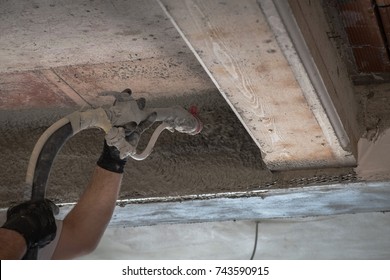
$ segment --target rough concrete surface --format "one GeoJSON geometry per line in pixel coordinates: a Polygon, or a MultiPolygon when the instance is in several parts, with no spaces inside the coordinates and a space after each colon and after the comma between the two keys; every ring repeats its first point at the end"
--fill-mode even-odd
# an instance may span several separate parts
{"type": "Polygon", "coordinates": [[[381,180],[385,181],[390,179],[390,159],[389,155],[390,147],[390,129],[388,129],[379,135],[377,135],[371,142],[368,138],[363,138],[359,140],[359,164],[356,170],[357,175],[361,178],[365,180],[381,180]]]}
{"type": "Polygon", "coordinates": [[[390,83],[384,83],[382,84],[376,84],[362,85],[356,86],[356,97],[361,107],[361,111],[360,120],[362,127],[363,137],[369,140],[374,140],[387,129],[390,128],[390,83]]]}
{"type": "Polygon", "coordinates": [[[44,69],[62,66],[80,64],[90,64],[134,60],[151,57],[171,56],[179,50],[183,52],[189,52],[174,28],[154,0],[138,0],[128,1],[118,0],[106,1],[102,0],[62,1],[39,0],[33,1],[23,0],[21,1],[1,1],[0,12],[1,27],[0,32],[2,50],[0,54],[1,61],[0,72],[8,72],[37,69],[44,69]]]}
{"type": "MultiPolygon", "coordinates": [[[[193,195],[211,193],[258,190],[258,189],[338,182],[354,181],[352,169],[338,168],[333,169],[279,172],[272,173],[265,168],[260,151],[234,114],[216,90],[196,95],[166,98],[152,99],[147,104],[151,107],[165,107],[180,105],[187,108],[194,103],[200,107],[200,117],[204,123],[204,130],[198,135],[193,136],[165,131],[161,135],[150,157],[143,161],[128,160],[119,199],[193,195]]],[[[74,111],[74,108],[55,109],[28,109],[17,111],[0,111],[0,153],[2,157],[0,169],[0,194],[1,200],[0,207],[4,207],[22,200],[30,195],[30,190],[23,185],[30,155],[37,140],[47,127],[62,117],[74,111]]],[[[98,130],[89,130],[81,132],[69,140],[57,156],[48,182],[47,197],[57,202],[65,203],[77,201],[88,181],[102,148],[104,133],[98,130]]],[[[151,130],[143,135],[139,147],[142,151],[150,136],[151,130]]]]}
{"type": "MultiPolygon", "coordinates": [[[[269,180],[269,172],[264,168],[259,149],[253,142],[233,113],[217,92],[209,92],[194,98],[174,98],[151,101],[150,106],[158,104],[162,107],[177,105],[188,106],[196,101],[201,110],[201,117],[205,124],[204,130],[200,135],[192,136],[165,131],[160,137],[151,156],[146,160],[139,162],[130,160],[127,164],[120,198],[128,198],[193,194],[241,190],[247,190],[258,187],[261,183],[269,180]]],[[[60,117],[72,111],[72,109],[42,111],[32,109],[23,111],[1,111],[1,127],[0,152],[2,156],[0,197],[2,197],[1,206],[5,207],[10,202],[20,201],[23,197],[25,189],[23,184],[29,157],[35,143],[46,127],[60,117]]],[[[91,130],[82,132],[69,140],[57,157],[52,169],[47,193],[48,197],[58,202],[71,202],[76,201],[88,181],[102,148],[103,138],[103,133],[97,130],[91,130]]],[[[140,145],[140,149],[146,142],[151,133],[142,136],[146,139],[140,145]]]]}

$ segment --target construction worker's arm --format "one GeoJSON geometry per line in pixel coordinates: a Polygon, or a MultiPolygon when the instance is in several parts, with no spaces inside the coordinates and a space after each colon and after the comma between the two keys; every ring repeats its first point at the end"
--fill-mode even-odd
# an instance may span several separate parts
{"type": "MultiPolygon", "coordinates": [[[[96,248],[112,216],[120,188],[124,167],[128,158],[121,159],[119,151],[113,146],[108,146],[105,140],[102,155],[98,161],[90,182],[76,205],[65,218],[63,222],[63,226],[59,241],[52,258],[55,259],[72,259],[90,253],[96,248]]],[[[145,120],[138,124],[133,123],[126,126],[126,141],[136,148],[141,134],[152,125],[157,115],[153,113],[145,120]]]]}
{"type": "Polygon", "coordinates": [[[52,258],[55,259],[72,259],[90,253],[96,248],[110,220],[115,207],[115,203],[119,193],[122,176],[122,173],[118,173],[107,170],[97,166],[94,171],[90,182],[76,205],[64,219],[62,230],[59,241],[52,258]]]}
{"type": "Polygon", "coordinates": [[[11,259],[15,260],[20,259],[23,257],[26,252],[27,247],[24,239],[22,235],[15,231],[6,229],[0,228],[0,259],[3,260],[11,259]]]}
{"type": "Polygon", "coordinates": [[[40,200],[38,201],[28,201],[8,209],[7,214],[7,219],[3,226],[0,229],[0,259],[21,259],[28,249],[37,248],[35,247],[41,248],[47,245],[55,238],[57,229],[53,213],[58,215],[58,208],[55,204],[48,200],[40,200]]]}

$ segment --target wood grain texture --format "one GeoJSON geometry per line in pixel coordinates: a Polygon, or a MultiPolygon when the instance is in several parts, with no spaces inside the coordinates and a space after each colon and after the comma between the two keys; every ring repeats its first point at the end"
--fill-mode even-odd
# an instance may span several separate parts
{"type": "Polygon", "coordinates": [[[162,2],[173,21],[220,91],[244,125],[263,153],[264,161],[270,169],[279,170],[294,168],[334,166],[341,165],[340,160],[333,152],[312,112],[292,71],[273,35],[260,8],[255,0],[235,1],[179,1],[163,0],[162,2]]]}

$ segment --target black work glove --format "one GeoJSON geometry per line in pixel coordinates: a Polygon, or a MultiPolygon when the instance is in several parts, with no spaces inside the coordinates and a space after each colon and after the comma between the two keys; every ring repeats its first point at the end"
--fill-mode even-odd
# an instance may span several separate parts
{"type": "Polygon", "coordinates": [[[2,228],[16,231],[24,237],[28,250],[37,247],[41,248],[47,245],[55,238],[57,229],[55,219],[53,214],[58,214],[59,208],[54,203],[47,199],[36,201],[28,201],[15,206],[8,209],[7,214],[7,219],[2,228]]]}
{"type": "MultiPolygon", "coordinates": [[[[105,139],[104,142],[103,151],[98,161],[97,160],[97,165],[106,170],[117,173],[124,173],[124,167],[128,159],[128,157],[121,159],[119,150],[114,146],[109,146],[105,139]]],[[[154,111],[146,119],[142,121],[138,124],[138,126],[136,122],[129,122],[122,126],[125,131],[125,140],[132,146],[133,146],[135,150],[137,146],[142,133],[152,126],[156,119],[157,115],[154,111]]],[[[139,110],[143,110],[145,107],[145,99],[141,98],[136,101],[139,110]]],[[[121,93],[126,93],[131,96],[131,90],[127,89],[121,93]]]]}

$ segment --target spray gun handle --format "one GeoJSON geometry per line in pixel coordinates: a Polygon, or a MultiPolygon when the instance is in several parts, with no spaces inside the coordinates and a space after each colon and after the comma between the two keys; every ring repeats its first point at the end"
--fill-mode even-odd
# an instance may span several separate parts
{"type": "Polygon", "coordinates": [[[129,156],[137,160],[142,160],[147,158],[150,154],[159,136],[163,130],[167,129],[173,132],[175,130],[179,132],[194,135],[200,133],[203,127],[202,123],[197,116],[197,111],[196,107],[192,107],[190,112],[181,107],[161,108],[145,108],[145,100],[140,103],[141,99],[137,100],[133,99],[129,92],[125,91],[117,94],[115,103],[109,108],[105,110],[107,118],[111,125],[109,130],[105,130],[107,134],[105,138],[108,146],[114,146],[119,150],[121,159],[123,159],[129,156]],[[132,121],[138,125],[147,119],[154,113],[157,115],[155,121],[161,121],[162,123],[154,132],[145,150],[141,153],[137,153],[136,147],[127,142],[125,138],[125,126],[132,121]]]}
{"type": "Polygon", "coordinates": [[[148,109],[149,113],[156,112],[157,116],[156,121],[160,121],[164,122],[169,125],[170,128],[182,133],[193,135],[200,133],[203,128],[203,124],[197,116],[197,110],[195,106],[194,106],[188,111],[181,107],[177,106],[176,107],[166,108],[154,108],[148,109]]]}
{"type": "Polygon", "coordinates": [[[174,107],[170,108],[152,108],[145,111],[149,114],[153,112],[157,113],[156,121],[162,121],[162,123],[156,128],[151,137],[146,148],[140,153],[137,153],[135,147],[130,147],[126,148],[126,144],[124,139],[121,139],[121,144],[117,147],[123,147],[121,155],[124,157],[129,156],[136,160],[143,160],[147,158],[150,154],[160,134],[166,129],[170,130],[172,132],[175,130],[182,133],[186,133],[191,135],[195,135],[201,132],[203,125],[199,118],[197,116],[197,111],[192,110],[192,112],[187,111],[181,107],[174,107]]]}

